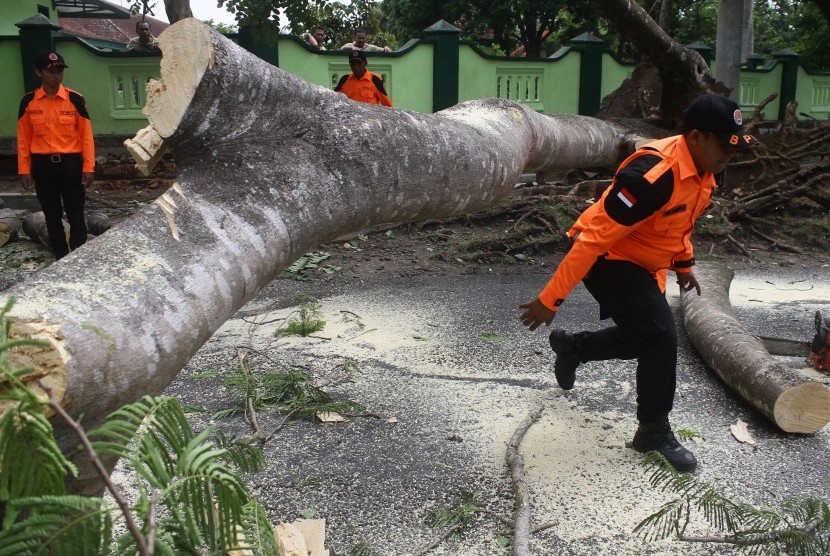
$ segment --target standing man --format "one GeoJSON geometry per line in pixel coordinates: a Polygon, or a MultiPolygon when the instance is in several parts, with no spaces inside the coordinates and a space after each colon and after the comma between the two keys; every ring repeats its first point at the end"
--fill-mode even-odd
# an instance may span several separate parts
{"type": "Polygon", "coordinates": [[[38,55],[35,64],[35,72],[42,82],[41,87],[24,95],[20,104],[17,134],[18,168],[23,188],[31,192],[33,181],[38,200],[44,213],[51,248],[57,261],[87,241],[87,229],[84,216],[85,189],[93,183],[95,158],[92,128],[85,101],[82,95],[62,85],[66,65],[62,56],[54,52],[38,55]],[[70,227],[70,236],[68,246],[61,218],[65,210],[70,227]]]}
{"type": "Polygon", "coordinates": [[[344,50],[360,50],[368,52],[391,52],[391,49],[387,46],[382,47],[372,44],[366,43],[367,36],[366,29],[359,28],[355,30],[353,42],[346,43],[340,48],[344,50]]]}
{"type": "Polygon", "coordinates": [[[694,257],[690,238],[695,222],[708,205],[716,183],[715,175],[721,173],[736,151],[758,143],[755,138],[743,131],[741,111],[735,102],[720,95],[704,95],[695,99],[683,113],[682,134],[646,144],[622,163],[601,199],[585,210],[567,234],[574,243],[539,297],[520,305],[522,323],[532,331],[542,324],[550,325],[563,301],[581,279],[600,307],[600,319],[611,318],[615,325],[595,332],[585,331],[572,334],[555,328],[550,335],[550,344],[556,355],[554,372],[559,385],[565,390],[573,389],[577,367],[583,362],[616,359],[636,359],[637,413],[639,424],[632,443],[638,452],[658,451],[680,472],[691,472],[698,463],[693,454],[677,442],[669,423],[676,385],[677,339],[673,315],[665,298],[666,270],[673,270],[681,292],[701,291],[693,271],[694,257]]]}
{"type": "Polygon", "coordinates": [[[151,52],[160,53],[161,51],[157,38],[152,35],[150,24],[147,20],[138,20],[135,26],[138,36],[131,39],[128,43],[126,49],[127,51],[142,52],[151,52]]]}
{"type": "Polygon", "coordinates": [[[365,53],[360,50],[352,50],[349,54],[349,63],[352,73],[343,76],[333,90],[344,94],[352,100],[374,104],[380,104],[393,108],[392,102],[385,90],[383,79],[378,75],[367,70],[367,62],[365,53]]]}

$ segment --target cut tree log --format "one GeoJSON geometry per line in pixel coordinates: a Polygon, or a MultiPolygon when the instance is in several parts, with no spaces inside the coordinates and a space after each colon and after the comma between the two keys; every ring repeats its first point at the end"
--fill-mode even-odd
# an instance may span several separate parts
{"type": "MultiPolygon", "coordinates": [[[[547,117],[519,103],[497,99],[466,102],[430,116],[361,103],[272,67],[196,19],[184,19],[161,33],[161,80],[149,83],[145,115],[177,161],[180,177],[164,195],[100,237],[3,293],[18,300],[10,312],[13,338],[33,337],[47,341],[49,348],[27,348],[12,354],[11,364],[35,369],[27,383],[38,391],[38,380],[48,380],[69,415],[83,414],[85,427],[98,426],[109,412],[146,394],[159,394],[212,334],[288,265],[313,248],[337,237],[382,224],[442,218],[478,211],[509,194],[523,173],[614,166],[631,152],[637,137],[618,125],[593,118],[567,115],[547,117]]],[[[75,492],[98,493],[102,485],[83,460],[75,459],[81,477],[69,487],[75,492]]],[[[68,450],[77,444],[71,431],[55,426],[60,447],[68,450]]]]}
{"type": "MultiPolygon", "coordinates": [[[[47,247],[50,246],[45,220],[45,216],[42,211],[38,211],[27,214],[21,221],[22,229],[31,240],[39,243],[47,247]]],[[[68,223],[64,220],[63,223],[65,235],[68,243],[70,230],[68,223]]]]}
{"type": "Polygon", "coordinates": [[[748,333],[737,319],[729,301],[729,289],[734,273],[724,265],[704,263],[696,266],[696,276],[702,290],[701,297],[694,292],[684,292],[681,297],[685,328],[692,343],[705,361],[726,384],[785,432],[810,434],[821,430],[830,420],[830,391],[821,383],[809,379],[797,371],[781,364],[766,350],[762,341],[748,333]]]}
{"type": "Polygon", "coordinates": [[[89,234],[99,236],[108,230],[111,226],[109,218],[106,213],[95,211],[86,213],[85,217],[86,223],[89,234]]]}
{"type": "Polygon", "coordinates": [[[17,211],[13,209],[1,208],[0,211],[0,247],[11,241],[17,239],[21,228],[20,218],[17,211]]]}

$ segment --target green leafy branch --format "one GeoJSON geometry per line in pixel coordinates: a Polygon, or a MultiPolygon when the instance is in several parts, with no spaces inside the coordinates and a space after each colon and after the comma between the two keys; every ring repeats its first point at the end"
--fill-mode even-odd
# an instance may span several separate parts
{"type": "Polygon", "coordinates": [[[816,556],[827,554],[830,549],[830,507],[826,502],[808,497],[788,499],[780,511],[771,508],[733,502],[714,488],[691,475],[678,473],[658,452],[648,452],[644,458],[652,470],[649,481],[654,488],[679,495],[666,503],[656,512],[646,518],[635,527],[634,531],[649,542],[672,537],[685,542],[724,544],[733,545],[746,554],[752,555],[785,553],[793,555],[816,556]],[[709,526],[721,534],[695,535],[686,533],[690,522],[696,515],[701,515],[709,526]]]}

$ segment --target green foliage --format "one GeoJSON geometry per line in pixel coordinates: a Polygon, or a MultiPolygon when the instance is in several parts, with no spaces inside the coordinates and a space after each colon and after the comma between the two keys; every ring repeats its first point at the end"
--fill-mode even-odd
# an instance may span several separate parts
{"type": "Polygon", "coordinates": [[[502,342],[508,339],[500,334],[492,332],[486,332],[481,334],[481,338],[486,341],[494,343],[498,342],[502,342]]]}
{"type": "Polygon", "coordinates": [[[241,531],[245,536],[245,546],[258,554],[277,554],[273,533],[261,507],[251,498],[234,468],[249,472],[262,470],[265,461],[260,451],[248,445],[234,443],[219,435],[215,441],[208,440],[211,429],[194,434],[178,401],[165,397],[145,397],[112,413],[100,428],[78,436],[89,439],[95,456],[121,457],[137,476],[135,505],[127,509],[106,505],[103,499],[65,495],[64,478],[77,470],[62,454],[53,435],[52,423],[43,415],[47,403],[37,398],[19,378],[26,372],[10,369],[7,353],[12,346],[37,344],[30,341],[9,341],[9,324],[5,317],[12,300],[0,312],[0,374],[3,379],[1,399],[12,402],[0,418],[0,501],[5,505],[5,517],[0,537],[0,555],[49,554],[73,556],[80,554],[132,554],[138,552],[138,541],[131,530],[114,539],[113,524],[119,515],[136,523],[146,543],[152,527],[155,554],[187,555],[224,553],[233,548],[243,548],[237,537],[241,531]]]}
{"type": "Polygon", "coordinates": [[[264,374],[247,373],[240,369],[226,376],[225,384],[232,396],[242,402],[237,406],[215,414],[213,418],[219,418],[242,411],[246,402],[249,398],[255,410],[271,409],[285,413],[291,413],[294,417],[310,420],[314,419],[317,413],[326,411],[351,412],[363,410],[360,405],[351,401],[338,401],[329,394],[313,384],[312,374],[301,370],[279,371],[271,371],[264,374]]]}
{"type": "Polygon", "coordinates": [[[677,498],[665,503],[658,511],[646,518],[635,527],[634,531],[648,541],[670,538],[692,542],[707,542],[705,538],[693,536],[687,533],[687,528],[693,517],[702,517],[711,529],[719,534],[720,543],[732,544],[745,554],[784,554],[808,556],[826,554],[830,546],[830,507],[826,502],[807,497],[789,499],[780,512],[771,508],[735,503],[712,487],[692,475],[678,473],[658,452],[649,452],[643,457],[651,469],[650,484],[661,491],[677,494],[677,498]]]}
{"type": "Polygon", "coordinates": [[[678,440],[686,441],[691,440],[698,439],[702,438],[700,433],[698,431],[688,428],[678,428],[674,431],[678,440]]]}
{"type": "Polygon", "coordinates": [[[312,296],[306,293],[300,293],[294,299],[300,306],[298,310],[287,318],[285,324],[275,332],[275,337],[293,335],[307,336],[323,329],[325,325],[325,321],[320,319],[319,302],[312,296]]]}
{"type": "Polygon", "coordinates": [[[451,506],[442,506],[430,512],[427,517],[427,524],[434,527],[438,527],[456,529],[457,532],[468,527],[473,524],[476,514],[479,510],[476,494],[462,490],[461,495],[461,499],[457,505],[451,506]]]}
{"type": "Polygon", "coordinates": [[[310,279],[312,274],[320,267],[320,263],[332,256],[327,252],[309,252],[301,257],[281,273],[281,276],[291,278],[298,280],[306,281],[310,279]]]}

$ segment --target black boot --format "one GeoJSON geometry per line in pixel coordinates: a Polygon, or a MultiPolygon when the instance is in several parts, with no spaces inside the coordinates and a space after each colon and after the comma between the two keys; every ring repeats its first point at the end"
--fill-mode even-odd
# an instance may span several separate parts
{"type": "Polygon", "coordinates": [[[576,353],[574,345],[574,335],[561,330],[556,329],[551,332],[549,340],[552,349],[557,355],[554,368],[555,376],[560,387],[564,390],[571,390],[574,386],[576,369],[582,361],[579,355],[576,353]]]}
{"type": "Polygon", "coordinates": [[[643,453],[651,451],[656,451],[665,457],[668,462],[679,472],[691,472],[696,469],[697,463],[695,456],[678,442],[668,422],[655,425],[641,423],[633,438],[632,447],[637,451],[643,453]]]}

